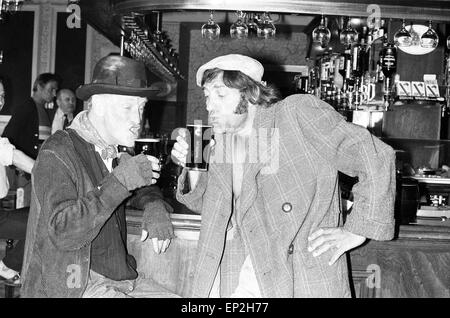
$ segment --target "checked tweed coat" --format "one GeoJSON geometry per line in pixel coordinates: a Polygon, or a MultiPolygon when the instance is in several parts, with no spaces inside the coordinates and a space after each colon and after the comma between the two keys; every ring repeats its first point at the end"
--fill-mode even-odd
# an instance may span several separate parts
{"type": "MultiPolygon", "coordinates": [[[[208,297],[220,264],[221,296],[226,297],[232,294],[237,285],[241,267],[246,255],[250,256],[260,289],[263,297],[350,297],[346,259],[344,255],[332,266],[328,265],[333,251],[329,251],[316,258],[307,250],[307,236],[320,227],[341,227],[353,233],[377,240],[393,239],[394,229],[395,170],[395,154],[392,148],[370,134],[366,129],[347,122],[329,105],[312,96],[306,95],[293,95],[268,108],[259,108],[255,119],[251,138],[258,138],[262,129],[271,129],[272,137],[278,135],[278,148],[272,141],[270,159],[275,160],[275,169],[267,170],[268,164],[261,161],[245,163],[242,190],[233,218],[237,229],[232,240],[224,239],[230,224],[232,209],[232,167],[228,160],[217,160],[218,149],[223,149],[227,159],[226,143],[219,140],[215,146],[209,172],[202,174],[194,190],[184,194],[179,190],[177,196],[178,200],[202,215],[202,222],[196,260],[192,274],[191,297],[208,297]],[[360,178],[353,188],[354,205],[343,226],[341,221],[338,186],[338,171],[360,178]]],[[[183,187],[186,177],[186,170],[179,178],[179,189],[183,187]]]]}

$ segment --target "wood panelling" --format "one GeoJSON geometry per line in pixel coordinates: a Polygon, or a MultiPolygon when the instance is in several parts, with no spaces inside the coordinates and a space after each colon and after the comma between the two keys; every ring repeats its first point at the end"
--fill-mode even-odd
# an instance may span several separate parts
{"type": "Polygon", "coordinates": [[[200,216],[196,215],[184,216],[186,217],[173,215],[172,221],[174,228],[176,237],[171,242],[169,247],[165,253],[157,254],[153,251],[152,240],[147,240],[141,243],[140,238],[141,231],[140,226],[140,218],[143,212],[134,210],[127,212],[128,238],[128,252],[136,258],[139,274],[151,278],[174,293],[183,297],[188,296],[192,283],[192,274],[196,251],[200,226],[200,216]]]}
{"type": "Polygon", "coordinates": [[[422,104],[414,103],[415,104],[397,105],[392,106],[392,111],[386,112],[383,121],[383,137],[394,138],[427,139],[438,140],[440,139],[441,126],[441,105],[439,104],[426,103],[422,104]]]}
{"type": "Polygon", "coordinates": [[[450,240],[439,240],[431,239],[427,240],[409,239],[398,239],[391,242],[381,242],[371,241],[366,245],[351,252],[351,263],[353,271],[364,271],[370,266],[379,266],[380,270],[380,282],[379,297],[388,298],[393,297],[397,298],[410,297],[450,298],[450,277],[449,273],[450,263],[450,240]]]}
{"type": "Polygon", "coordinates": [[[158,283],[178,295],[185,297],[189,294],[189,291],[192,281],[190,274],[193,269],[192,264],[195,258],[197,241],[181,239],[177,238],[173,239],[168,249],[164,253],[156,254],[153,250],[152,240],[148,240],[144,242],[140,242],[140,236],[134,235],[128,235],[128,251],[136,258],[139,274],[146,277],[150,277],[158,283]]]}

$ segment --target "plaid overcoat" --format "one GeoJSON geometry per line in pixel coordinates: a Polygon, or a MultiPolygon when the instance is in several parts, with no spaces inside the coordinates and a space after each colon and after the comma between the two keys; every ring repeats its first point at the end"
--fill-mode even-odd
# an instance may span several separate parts
{"type": "Polygon", "coordinates": [[[321,227],[341,227],[353,233],[377,240],[393,239],[394,231],[395,170],[395,154],[392,148],[373,136],[365,129],[348,122],[329,105],[310,95],[293,95],[268,108],[259,108],[255,117],[251,139],[258,140],[257,146],[251,146],[249,157],[269,148],[269,162],[260,156],[256,162],[250,160],[245,164],[241,196],[233,219],[238,228],[232,240],[224,239],[230,224],[232,209],[232,168],[228,156],[226,138],[219,138],[214,150],[209,172],[202,174],[194,190],[183,194],[181,190],[186,180],[186,170],[180,176],[177,197],[180,202],[202,215],[202,220],[196,260],[191,275],[193,282],[190,293],[191,297],[208,297],[218,269],[221,277],[221,297],[231,296],[237,285],[241,267],[246,255],[250,256],[261,292],[263,297],[349,297],[350,293],[346,259],[344,255],[332,266],[328,265],[332,250],[314,258],[307,250],[309,234],[321,227]],[[338,184],[338,171],[360,178],[353,188],[354,205],[344,224],[341,217],[338,184]],[[268,132],[272,138],[260,138],[268,132]]]}

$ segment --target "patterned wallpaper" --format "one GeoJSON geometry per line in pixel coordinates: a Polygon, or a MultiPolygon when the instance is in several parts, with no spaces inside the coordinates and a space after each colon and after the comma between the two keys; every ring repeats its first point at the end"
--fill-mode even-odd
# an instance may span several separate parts
{"type": "Polygon", "coordinates": [[[179,31],[180,27],[180,23],[178,22],[164,22],[163,30],[162,31],[166,33],[170,39],[170,43],[177,53],[179,53],[179,41],[180,33],[179,31]]]}
{"type": "MultiPolygon", "coordinates": [[[[189,71],[187,75],[187,82],[186,115],[187,123],[191,123],[196,119],[207,120],[207,113],[204,104],[203,94],[200,88],[196,86],[195,79],[196,71],[201,65],[218,56],[233,53],[248,55],[258,60],[264,65],[306,65],[307,42],[307,38],[305,34],[300,32],[296,33],[294,32],[286,34],[280,33],[273,39],[248,38],[239,40],[230,38],[229,36],[222,36],[218,40],[212,41],[202,38],[199,29],[193,29],[190,31],[189,64],[189,71]]],[[[269,83],[271,79],[266,79],[269,83]]]]}

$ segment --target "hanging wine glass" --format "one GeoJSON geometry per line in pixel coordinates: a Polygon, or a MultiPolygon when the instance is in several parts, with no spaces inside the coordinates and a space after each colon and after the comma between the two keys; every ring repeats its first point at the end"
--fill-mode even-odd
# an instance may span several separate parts
{"type": "Polygon", "coordinates": [[[220,34],[220,26],[214,21],[213,14],[213,10],[210,10],[210,17],[207,23],[204,24],[201,28],[201,33],[203,38],[207,38],[211,40],[213,40],[219,38],[220,34]]]}
{"type": "Polygon", "coordinates": [[[436,32],[436,31],[433,30],[432,26],[432,22],[430,19],[429,23],[429,27],[427,31],[422,35],[420,41],[420,45],[424,48],[435,48],[437,47],[439,42],[439,38],[436,32]]]}
{"type": "Polygon", "coordinates": [[[340,40],[341,44],[346,45],[344,46],[349,46],[357,42],[358,38],[358,32],[353,28],[351,24],[350,18],[349,16],[346,27],[340,34],[340,40]]]}
{"type": "Polygon", "coordinates": [[[322,47],[326,47],[329,43],[331,38],[331,33],[330,29],[326,26],[325,19],[324,15],[322,13],[320,24],[313,30],[312,35],[313,42],[318,43],[320,43],[322,47]]]}
{"type": "Polygon", "coordinates": [[[446,40],[446,45],[448,50],[449,49],[450,51],[450,35],[449,35],[446,40]]]}
{"type": "Polygon", "coordinates": [[[251,35],[257,35],[258,25],[258,21],[257,21],[255,13],[250,13],[246,16],[248,17],[247,21],[248,33],[251,35]]]}
{"type": "Polygon", "coordinates": [[[405,23],[405,19],[403,19],[401,28],[395,33],[394,38],[394,42],[396,46],[401,47],[407,47],[412,45],[412,41],[413,39],[411,35],[406,28],[405,23]]]}
{"type": "Polygon", "coordinates": [[[268,12],[265,12],[262,18],[262,23],[258,24],[257,34],[259,37],[266,38],[266,39],[274,37],[276,33],[276,28],[272,21],[270,16],[268,12]]]}
{"type": "Polygon", "coordinates": [[[246,14],[241,11],[237,11],[236,13],[237,17],[238,18],[236,22],[231,25],[230,30],[230,37],[240,39],[244,38],[248,36],[248,27],[246,23],[244,21],[246,14]]]}

